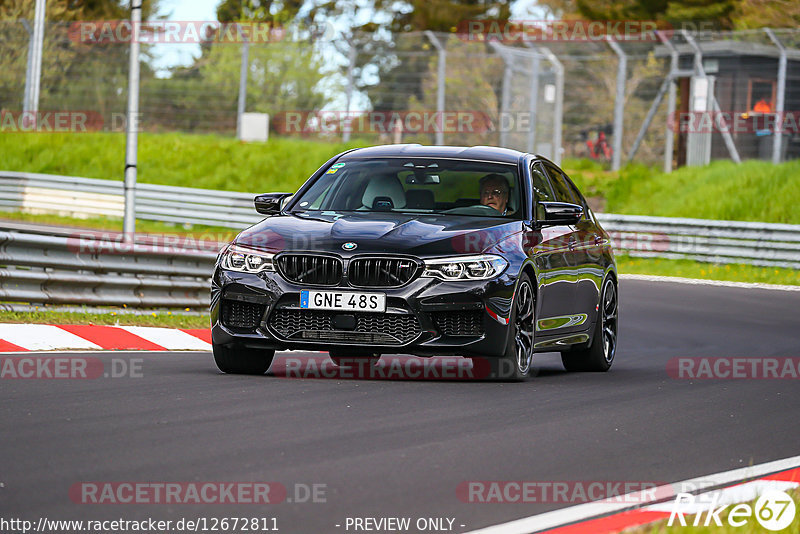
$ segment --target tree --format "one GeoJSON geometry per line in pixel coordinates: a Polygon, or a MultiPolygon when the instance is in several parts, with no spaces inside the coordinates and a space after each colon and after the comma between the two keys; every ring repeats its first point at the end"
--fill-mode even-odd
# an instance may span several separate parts
{"type": "MultiPolygon", "coordinates": [[[[752,2],[752,0],[588,0],[541,0],[541,3],[549,7],[558,16],[567,19],[577,18],[589,20],[615,21],[620,20],[651,20],[668,23],[678,28],[683,23],[710,23],[719,29],[730,29],[736,26],[737,7],[744,2],[752,2]]],[[[766,3],[787,0],[757,0],[766,3]]]]}
{"type": "MultiPolygon", "coordinates": [[[[108,20],[127,19],[130,15],[130,2],[122,0],[48,0],[46,4],[46,19],[50,22],[57,22],[83,20],[108,20]]],[[[22,18],[33,19],[35,7],[35,2],[28,0],[0,0],[0,21],[14,21],[22,18]]],[[[142,5],[143,11],[142,16],[145,21],[158,10],[158,0],[143,0],[142,5]]]]}
{"type": "Polygon", "coordinates": [[[337,25],[349,26],[344,39],[351,46],[356,46],[359,52],[356,58],[356,72],[370,75],[356,77],[356,87],[367,94],[374,109],[383,111],[406,110],[412,100],[417,104],[425,100],[423,82],[429,74],[430,54],[434,52],[431,42],[419,32],[427,31],[454,33],[462,22],[473,19],[494,19],[504,21],[509,19],[511,0],[372,0],[362,3],[346,0],[329,0],[312,6],[307,20],[318,23],[324,20],[335,20],[337,25]]]}
{"type": "MultiPolygon", "coordinates": [[[[319,85],[324,76],[324,66],[321,59],[304,43],[281,42],[250,47],[247,93],[248,95],[247,110],[273,114],[281,111],[296,110],[307,110],[312,111],[320,109],[327,101],[319,85]]],[[[235,99],[239,82],[240,58],[240,47],[221,45],[214,47],[209,55],[199,67],[199,74],[204,83],[233,95],[235,99]]]]}
{"type": "Polygon", "coordinates": [[[285,24],[294,20],[303,4],[303,0],[223,0],[217,8],[217,19],[221,22],[229,22],[244,21],[270,23],[277,25],[285,24]]]}
{"type": "MultiPolygon", "coordinates": [[[[114,112],[124,113],[127,88],[128,62],[128,43],[85,43],[77,40],[72,25],[79,21],[117,20],[130,18],[130,2],[114,0],[48,0],[46,4],[46,21],[43,45],[39,106],[39,110],[66,110],[95,112],[109,124],[114,112]]],[[[29,36],[23,21],[30,27],[34,17],[35,3],[29,0],[0,0],[0,31],[4,42],[3,53],[0,57],[0,108],[12,111],[21,110],[26,76],[29,36]]],[[[147,18],[158,9],[158,0],[143,0],[143,17],[147,18]]],[[[141,68],[142,83],[153,76],[153,72],[144,61],[141,68]]],[[[146,44],[142,51],[146,58],[147,50],[146,44]]]]}
{"type": "Polygon", "coordinates": [[[740,0],[733,14],[733,21],[736,29],[750,29],[767,27],[776,28],[797,28],[800,24],[800,3],[795,0],[740,0]]]}
{"type": "MultiPolygon", "coordinates": [[[[501,78],[503,71],[503,63],[499,57],[488,58],[484,43],[464,42],[453,36],[447,40],[448,56],[446,80],[447,109],[469,114],[471,130],[447,132],[447,144],[467,146],[494,144],[498,143],[497,127],[499,123],[500,101],[491,82],[501,78]]],[[[411,97],[409,105],[410,110],[436,110],[437,81],[436,76],[438,65],[437,57],[428,60],[427,73],[422,83],[422,98],[411,97]]],[[[407,138],[406,141],[424,141],[421,139],[407,138]]],[[[432,138],[423,140],[430,143],[432,138]]]]}

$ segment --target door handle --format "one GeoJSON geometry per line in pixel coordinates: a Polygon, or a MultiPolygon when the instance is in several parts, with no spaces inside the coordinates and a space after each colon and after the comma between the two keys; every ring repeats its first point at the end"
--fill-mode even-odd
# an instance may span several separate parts
{"type": "Polygon", "coordinates": [[[577,241],[576,237],[573,235],[571,235],[568,241],[568,245],[570,249],[571,250],[575,248],[577,241]]]}

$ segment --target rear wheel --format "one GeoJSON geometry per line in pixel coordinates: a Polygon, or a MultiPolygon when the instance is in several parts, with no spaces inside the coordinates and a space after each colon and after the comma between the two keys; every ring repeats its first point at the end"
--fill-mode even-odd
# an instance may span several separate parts
{"type": "Polygon", "coordinates": [[[617,288],[612,278],[607,278],[603,285],[592,345],[584,349],[566,351],[562,352],[562,363],[567,371],[605,372],[609,370],[614,361],[617,343],[617,327],[618,305],[617,288]]]}
{"type": "Polygon", "coordinates": [[[528,376],[531,368],[533,356],[535,325],[535,303],[533,287],[529,276],[524,273],[520,277],[512,306],[512,311],[509,322],[509,338],[505,355],[494,361],[493,373],[495,378],[517,380],[521,380],[528,376]]]}
{"type": "Polygon", "coordinates": [[[262,375],[268,371],[274,358],[275,350],[249,348],[240,346],[220,345],[213,345],[213,353],[215,362],[219,370],[228,374],[239,374],[262,375]]]}

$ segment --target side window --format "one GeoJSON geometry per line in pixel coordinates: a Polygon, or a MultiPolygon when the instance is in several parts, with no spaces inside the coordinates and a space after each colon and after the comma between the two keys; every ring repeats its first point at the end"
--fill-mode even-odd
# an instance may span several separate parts
{"type": "Polygon", "coordinates": [[[534,163],[531,168],[532,184],[536,204],[536,220],[544,220],[544,208],[538,203],[541,202],[555,201],[555,197],[551,186],[547,177],[541,169],[540,164],[534,163]]]}
{"type": "Polygon", "coordinates": [[[588,209],[586,201],[571,180],[559,169],[551,165],[547,165],[547,169],[555,188],[558,199],[563,202],[568,202],[580,205],[585,209],[581,220],[586,220],[588,217],[588,209]]]}
{"type": "Polygon", "coordinates": [[[576,203],[584,207],[584,218],[586,218],[587,212],[587,204],[584,198],[575,185],[568,178],[566,182],[568,187],[572,192],[573,196],[577,199],[576,203]]]}
{"type": "Polygon", "coordinates": [[[557,201],[562,202],[566,202],[576,204],[582,204],[579,196],[576,196],[574,191],[570,186],[564,174],[556,168],[550,165],[546,166],[549,175],[550,175],[554,188],[557,201]]]}

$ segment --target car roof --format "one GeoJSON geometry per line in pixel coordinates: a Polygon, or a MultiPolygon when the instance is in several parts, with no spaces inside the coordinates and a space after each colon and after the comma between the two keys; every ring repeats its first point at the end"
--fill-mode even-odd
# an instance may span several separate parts
{"type": "Polygon", "coordinates": [[[341,160],[388,157],[451,158],[516,164],[527,154],[523,152],[499,147],[481,146],[466,147],[460,146],[425,146],[417,144],[395,144],[391,145],[382,145],[352,150],[342,155],[341,160]]]}

